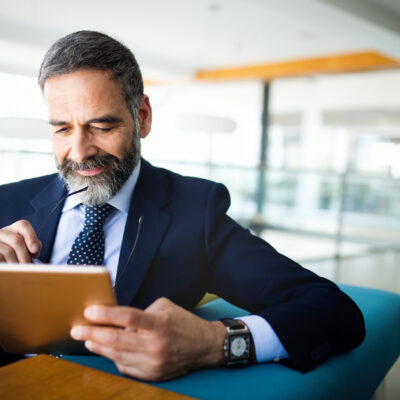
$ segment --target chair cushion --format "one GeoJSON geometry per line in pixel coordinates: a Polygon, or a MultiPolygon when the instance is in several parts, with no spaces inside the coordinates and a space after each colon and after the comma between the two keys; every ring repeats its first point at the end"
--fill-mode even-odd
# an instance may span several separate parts
{"type": "MultiPolygon", "coordinates": [[[[216,399],[226,398],[230,400],[248,398],[254,399],[305,400],[339,399],[362,400],[370,398],[400,353],[400,296],[384,291],[344,285],[340,288],[357,303],[364,315],[367,335],[365,341],[355,350],[331,358],[315,369],[305,374],[275,363],[256,364],[238,369],[219,368],[196,371],[188,375],[168,382],[154,383],[153,385],[201,399],[216,399]]],[[[219,298],[200,307],[195,312],[200,316],[209,320],[213,320],[223,317],[234,317],[249,314],[219,298]]],[[[66,359],[119,375],[114,363],[101,357],[91,356],[67,356],[66,359]]]]}

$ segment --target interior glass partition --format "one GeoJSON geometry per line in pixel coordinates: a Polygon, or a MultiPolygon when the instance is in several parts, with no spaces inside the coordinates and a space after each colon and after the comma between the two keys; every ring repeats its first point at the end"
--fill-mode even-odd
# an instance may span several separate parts
{"type": "MultiPolygon", "coordinates": [[[[400,246],[400,71],[382,72],[281,80],[271,83],[269,140],[267,144],[268,164],[260,168],[261,121],[263,98],[263,83],[256,81],[157,86],[145,88],[153,104],[154,120],[152,132],[142,143],[144,157],[154,164],[169,168],[181,174],[201,177],[224,183],[231,193],[232,205],[228,213],[242,224],[269,241],[278,249],[300,262],[324,266],[322,273],[330,277],[341,276],[330,267],[340,258],[359,256],[379,250],[395,249],[400,246]],[[262,210],[258,207],[260,176],[264,178],[262,210]]],[[[0,95],[0,184],[53,172],[55,169],[46,121],[46,110],[35,78],[20,77],[0,74],[0,82],[5,89],[0,95]],[[19,120],[18,129],[12,131],[2,123],[9,118],[19,120]]]]}

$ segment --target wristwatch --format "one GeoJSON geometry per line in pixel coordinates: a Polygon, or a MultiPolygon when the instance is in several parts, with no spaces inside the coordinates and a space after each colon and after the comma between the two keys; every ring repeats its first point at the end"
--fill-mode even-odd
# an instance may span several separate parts
{"type": "Polygon", "coordinates": [[[219,320],[226,326],[227,332],[224,345],[224,353],[228,367],[248,364],[253,359],[252,350],[252,340],[250,332],[247,326],[243,323],[237,320],[224,318],[219,320]]]}

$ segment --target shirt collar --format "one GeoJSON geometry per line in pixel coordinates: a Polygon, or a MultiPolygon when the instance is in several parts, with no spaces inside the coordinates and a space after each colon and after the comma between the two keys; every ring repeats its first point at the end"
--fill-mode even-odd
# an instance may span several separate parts
{"type": "MultiPolygon", "coordinates": [[[[132,195],[138,179],[140,171],[141,165],[141,160],[140,160],[130,176],[115,196],[109,201],[107,203],[111,205],[120,211],[128,214],[132,195]]],[[[79,195],[68,197],[65,202],[62,212],[66,212],[82,204],[79,195]]]]}

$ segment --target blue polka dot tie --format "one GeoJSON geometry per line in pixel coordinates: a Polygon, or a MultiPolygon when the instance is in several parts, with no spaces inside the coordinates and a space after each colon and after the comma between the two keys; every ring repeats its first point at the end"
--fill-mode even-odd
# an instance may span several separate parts
{"type": "Polygon", "coordinates": [[[108,204],[106,204],[99,206],[85,206],[85,220],[83,229],[75,239],[68,257],[67,264],[82,265],[102,265],[103,263],[105,246],[105,238],[103,228],[104,222],[112,210],[114,208],[108,204]]]}

